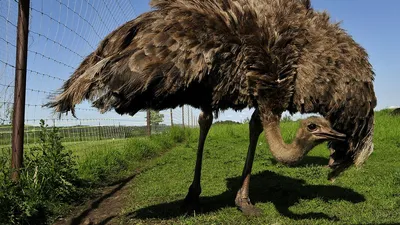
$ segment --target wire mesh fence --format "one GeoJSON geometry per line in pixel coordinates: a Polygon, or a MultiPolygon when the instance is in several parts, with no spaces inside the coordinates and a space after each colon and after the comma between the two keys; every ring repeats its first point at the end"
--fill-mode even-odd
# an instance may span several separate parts
{"type": "MultiPolygon", "coordinates": [[[[76,108],[77,119],[69,115],[59,118],[48,109],[42,107],[57,90],[68,78],[78,66],[84,57],[94,50],[99,42],[109,33],[116,28],[136,16],[134,0],[122,0],[109,1],[101,0],[56,0],[52,1],[40,0],[30,1],[29,14],[28,58],[27,65],[24,143],[26,148],[38,142],[39,123],[42,118],[48,125],[57,126],[64,142],[80,142],[118,139],[146,135],[146,112],[140,112],[133,116],[121,116],[112,111],[102,115],[86,101],[76,108]]],[[[0,148],[9,147],[11,143],[15,80],[16,60],[18,9],[18,1],[12,0],[0,0],[0,141],[0,148]]],[[[171,126],[196,126],[199,110],[185,106],[183,107],[159,112],[162,118],[151,123],[153,133],[163,132],[171,126]]]]}

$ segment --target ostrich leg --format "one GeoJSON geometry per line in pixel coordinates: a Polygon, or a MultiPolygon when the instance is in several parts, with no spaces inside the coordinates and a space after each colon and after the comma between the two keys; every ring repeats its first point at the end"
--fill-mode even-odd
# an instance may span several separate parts
{"type": "Polygon", "coordinates": [[[252,115],[249,125],[250,139],[247,156],[242,176],[242,186],[239,190],[236,196],[235,203],[238,208],[246,215],[261,215],[261,210],[255,207],[251,202],[249,196],[249,190],[250,178],[254,157],[258,139],[260,134],[262,133],[263,129],[259,115],[258,109],[256,109],[252,115]]]}
{"type": "Polygon", "coordinates": [[[200,134],[198,143],[198,147],[197,154],[195,170],[193,182],[189,188],[188,194],[184,200],[184,206],[187,211],[199,210],[199,196],[201,192],[201,186],[200,182],[201,174],[202,160],[204,144],[209,130],[212,124],[213,118],[211,111],[204,111],[204,110],[200,113],[198,121],[200,128],[200,134]]]}

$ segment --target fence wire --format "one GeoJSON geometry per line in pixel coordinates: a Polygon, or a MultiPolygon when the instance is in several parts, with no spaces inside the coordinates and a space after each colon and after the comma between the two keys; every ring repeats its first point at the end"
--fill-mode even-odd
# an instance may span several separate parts
{"type": "MultiPolygon", "coordinates": [[[[119,139],[146,134],[146,112],[140,112],[133,116],[121,116],[113,112],[101,114],[87,102],[81,104],[77,107],[76,112],[79,120],[69,115],[60,119],[48,109],[42,107],[57,90],[68,78],[78,66],[84,57],[92,52],[103,38],[113,30],[136,16],[135,3],[130,0],[117,0],[113,1],[99,0],[36,0],[31,2],[30,9],[28,55],[25,120],[25,131],[24,142],[27,147],[38,142],[39,123],[42,118],[49,125],[58,126],[64,142],[82,142],[86,141],[119,139]]],[[[18,8],[18,2],[14,0],[0,0],[0,140],[0,147],[11,146],[11,133],[14,89],[18,8]]],[[[152,129],[154,133],[162,132],[170,126],[197,126],[197,119],[199,110],[184,106],[184,114],[182,108],[160,111],[164,119],[158,124],[152,124],[152,129]]]]}

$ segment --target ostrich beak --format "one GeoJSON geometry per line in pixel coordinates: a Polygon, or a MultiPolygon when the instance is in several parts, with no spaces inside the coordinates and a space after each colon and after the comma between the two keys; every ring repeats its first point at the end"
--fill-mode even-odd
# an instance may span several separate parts
{"type": "Polygon", "coordinates": [[[328,127],[321,127],[321,128],[314,132],[312,133],[320,139],[323,140],[330,140],[345,141],[346,139],[346,135],[336,131],[328,127]]]}

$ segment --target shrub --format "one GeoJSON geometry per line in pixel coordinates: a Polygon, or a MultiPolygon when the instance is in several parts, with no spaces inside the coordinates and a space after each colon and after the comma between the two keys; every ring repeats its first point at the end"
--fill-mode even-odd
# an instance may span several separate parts
{"type": "MultiPolygon", "coordinates": [[[[137,169],[140,164],[159,155],[164,151],[171,148],[177,143],[189,142],[191,137],[192,129],[186,129],[175,127],[161,134],[145,137],[131,138],[123,147],[111,145],[105,146],[104,141],[101,149],[94,151],[77,161],[73,156],[71,151],[67,151],[61,143],[61,138],[56,127],[49,128],[42,119],[40,126],[40,132],[37,145],[25,151],[24,166],[20,171],[20,182],[12,182],[10,178],[11,170],[9,166],[0,167],[0,224],[42,224],[50,221],[50,216],[59,214],[61,209],[73,202],[82,201],[81,197],[89,191],[89,187],[97,187],[103,185],[132,174],[132,169],[137,169]]],[[[9,153],[0,155],[0,165],[10,165],[9,153]]]]}
{"type": "Polygon", "coordinates": [[[191,136],[191,129],[184,129],[180,127],[174,126],[173,126],[168,133],[169,134],[171,139],[176,143],[181,143],[185,141],[185,140],[189,140],[191,136]]]}
{"type": "MultiPolygon", "coordinates": [[[[57,128],[48,129],[43,120],[40,121],[40,139],[38,145],[26,151],[24,161],[24,166],[20,171],[20,178],[18,182],[12,182],[10,179],[11,169],[7,166],[3,166],[0,170],[0,223],[18,224],[30,222],[28,224],[44,223],[49,215],[59,206],[76,200],[83,191],[79,188],[79,181],[73,157],[71,152],[65,150],[61,143],[61,139],[57,128]]],[[[3,155],[0,162],[4,165],[10,164],[8,157],[3,155]]]]}

